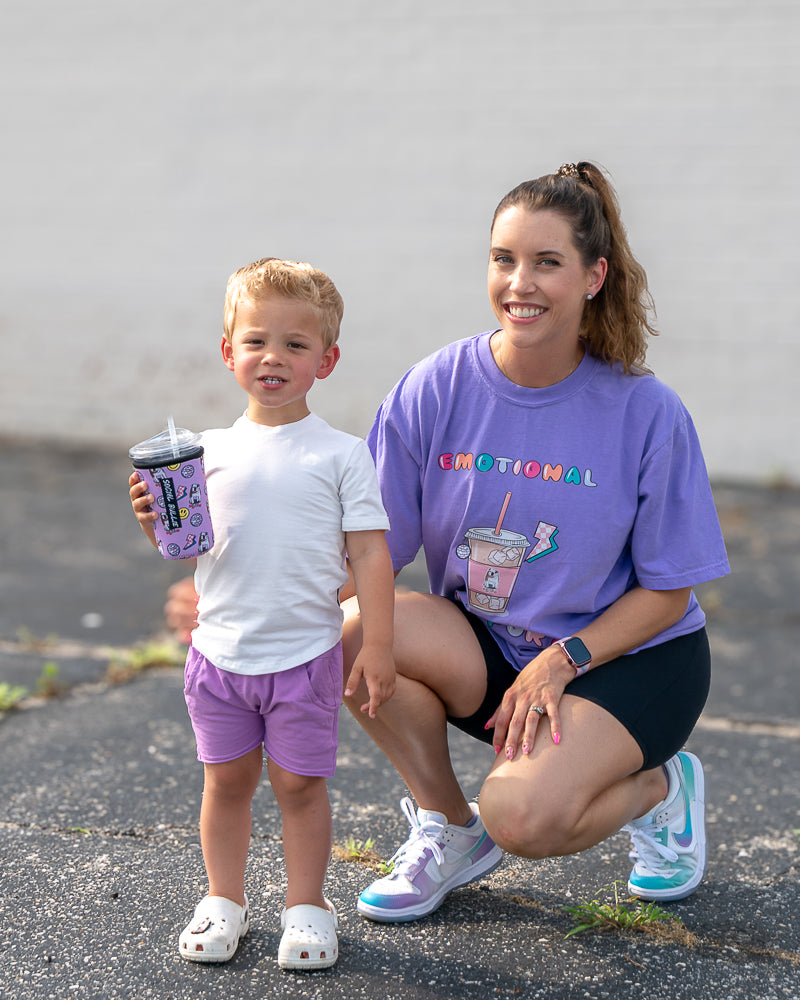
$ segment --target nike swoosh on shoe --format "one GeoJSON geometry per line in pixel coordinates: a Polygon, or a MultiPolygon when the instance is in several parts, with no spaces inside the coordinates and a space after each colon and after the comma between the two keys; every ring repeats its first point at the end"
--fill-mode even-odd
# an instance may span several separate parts
{"type": "Polygon", "coordinates": [[[673,835],[675,841],[680,847],[685,848],[691,845],[693,838],[692,820],[691,815],[690,798],[686,787],[682,783],[682,790],[684,802],[684,811],[686,819],[684,828],[682,832],[673,835]]]}

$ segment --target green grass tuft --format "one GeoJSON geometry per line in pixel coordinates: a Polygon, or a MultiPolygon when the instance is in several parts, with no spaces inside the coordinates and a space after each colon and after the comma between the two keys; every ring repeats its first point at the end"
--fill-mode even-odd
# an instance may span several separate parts
{"type": "Polygon", "coordinates": [[[613,901],[602,901],[598,898],[582,902],[577,905],[563,908],[576,919],[577,925],[567,933],[567,937],[590,930],[605,930],[612,929],[641,930],[661,922],[674,921],[681,923],[680,918],[662,908],[653,902],[647,902],[633,897],[621,898],[619,888],[620,882],[614,882],[612,886],[603,887],[613,892],[613,901]]]}
{"type": "Polygon", "coordinates": [[[0,683],[0,712],[7,712],[17,707],[19,703],[29,695],[28,689],[20,685],[14,685],[4,681],[0,683]]]}

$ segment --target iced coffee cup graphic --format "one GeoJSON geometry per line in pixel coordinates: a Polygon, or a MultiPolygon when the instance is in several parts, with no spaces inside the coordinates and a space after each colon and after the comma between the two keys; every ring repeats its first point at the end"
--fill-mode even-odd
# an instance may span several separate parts
{"type": "Polygon", "coordinates": [[[165,559],[193,558],[210,550],[214,542],[213,530],[209,511],[203,458],[204,450],[200,442],[200,436],[182,428],[176,428],[170,419],[169,427],[164,431],[136,445],[129,450],[129,456],[135,469],[146,483],[155,500],[153,508],[160,517],[153,523],[159,551],[165,559]]]}
{"type": "Polygon", "coordinates": [[[468,603],[477,610],[497,616],[504,614],[529,542],[525,535],[503,528],[502,524],[511,494],[507,493],[502,510],[495,527],[478,527],[469,529],[466,534],[468,545],[468,603]]]}

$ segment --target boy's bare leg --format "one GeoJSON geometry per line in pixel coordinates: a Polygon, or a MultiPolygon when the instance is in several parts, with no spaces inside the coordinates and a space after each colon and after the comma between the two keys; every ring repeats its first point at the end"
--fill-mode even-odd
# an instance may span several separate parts
{"type": "Polygon", "coordinates": [[[282,816],[283,843],[288,885],[285,904],[287,908],[303,903],[324,908],[323,885],[330,859],[332,840],[332,819],[325,778],[297,775],[282,768],[270,759],[268,763],[268,773],[282,816]]]}
{"type": "Polygon", "coordinates": [[[209,881],[209,895],[224,897],[245,906],[244,877],[251,832],[251,800],[260,780],[263,758],[263,748],[259,747],[234,761],[217,764],[205,764],[205,780],[200,819],[200,832],[204,859],[209,881]]]}

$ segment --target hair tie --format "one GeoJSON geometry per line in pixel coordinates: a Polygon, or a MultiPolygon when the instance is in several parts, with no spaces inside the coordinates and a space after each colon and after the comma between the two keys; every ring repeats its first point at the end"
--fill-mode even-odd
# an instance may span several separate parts
{"type": "Polygon", "coordinates": [[[580,180],[580,173],[576,164],[574,163],[564,163],[559,168],[555,175],[558,177],[573,177],[580,180]]]}

